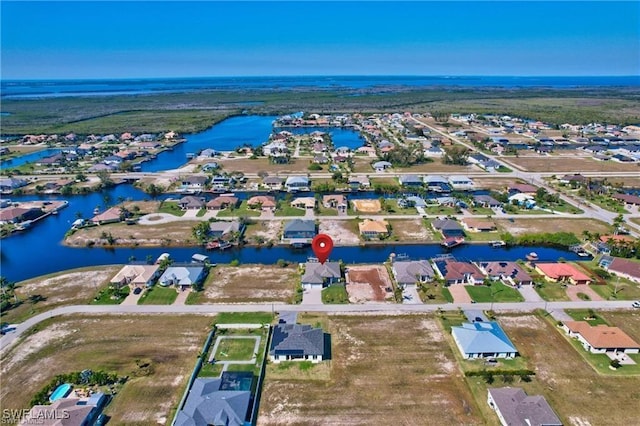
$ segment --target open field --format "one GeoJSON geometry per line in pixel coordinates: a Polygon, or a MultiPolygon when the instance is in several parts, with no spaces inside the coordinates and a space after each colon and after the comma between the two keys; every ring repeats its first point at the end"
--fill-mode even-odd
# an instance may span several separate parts
{"type": "Polygon", "coordinates": [[[530,233],[557,232],[571,232],[580,238],[583,231],[586,230],[593,233],[597,232],[604,234],[611,232],[610,225],[594,219],[578,219],[554,217],[552,220],[548,219],[515,218],[513,221],[504,219],[494,219],[497,225],[505,231],[515,235],[520,235],[530,233]]]}
{"type": "Polygon", "coordinates": [[[346,245],[355,245],[360,243],[360,237],[354,230],[350,220],[331,220],[325,219],[320,221],[319,228],[319,233],[323,233],[332,237],[335,246],[346,245]]]}
{"type": "MultiPolygon", "coordinates": [[[[554,325],[554,321],[548,321],[534,315],[520,315],[516,316],[500,316],[500,323],[522,355],[526,357],[536,374],[530,384],[518,383],[517,385],[543,395],[558,414],[565,424],[578,426],[608,424],[635,424],[637,419],[637,401],[640,396],[640,377],[604,376],[594,371],[572,345],[554,325]],[[615,401],[615,405],[624,409],[611,409],[611,401],[615,401]]],[[[631,330],[640,330],[640,313],[636,312],[614,313],[606,314],[613,322],[631,330]]],[[[486,400],[486,390],[479,395],[486,400]]]]}
{"type": "Polygon", "coordinates": [[[349,266],[346,276],[346,289],[351,303],[365,303],[369,301],[380,302],[389,299],[393,297],[392,282],[386,267],[383,265],[361,265],[359,266],[349,266]]]}
{"type": "Polygon", "coordinates": [[[506,157],[502,160],[525,171],[536,172],[552,172],[556,170],[563,170],[562,174],[573,172],[577,173],[584,172],[619,172],[636,171],[640,173],[640,167],[636,164],[628,164],[610,161],[599,161],[589,158],[578,158],[574,156],[567,155],[563,156],[520,157],[518,158],[510,157],[506,157]]]}
{"type": "Polygon", "coordinates": [[[309,172],[308,167],[310,163],[309,159],[299,158],[291,158],[290,163],[286,164],[271,164],[268,158],[259,158],[251,159],[247,157],[238,157],[236,158],[222,158],[217,161],[222,168],[227,172],[238,171],[245,173],[256,173],[260,171],[266,171],[270,176],[274,176],[279,173],[292,174],[301,174],[305,175],[309,172]]]}
{"type": "Polygon", "coordinates": [[[331,374],[329,379],[323,379],[322,371],[318,372],[319,380],[302,380],[297,373],[298,368],[291,367],[291,374],[287,379],[286,372],[279,372],[276,377],[266,376],[258,420],[259,425],[303,424],[308,425],[431,424],[484,424],[478,409],[465,385],[441,330],[433,318],[422,316],[396,317],[336,317],[330,316],[325,331],[331,334],[333,358],[330,362],[331,374]]]}
{"type": "Polygon", "coordinates": [[[380,200],[376,199],[358,199],[354,200],[351,200],[351,204],[354,211],[365,214],[375,214],[381,212],[381,205],[380,200]]]}
{"type": "Polygon", "coordinates": [[[2,312],[2,320],[11,323],[21,322],[28,318],[41,312],[47,311],[62,305],[89,304],[99,291],[108,286],[109,281],[122,266],[100,266],[75,269],[43,276],[17,283],[15,293],[19,299],[25,300],[22,304],[13,309],[2,312]],[[44,299],[34,304],[28,300],[29,296],[35,296],[40,296],[44,299]]]}
{"type": "Polygon", "coordinates": [[[150,315],[138,316],[79,316],[67,317],[48,321],[37,326],[32,333],[2,357],[2,386],[0,390],[0,405],[4,408],[22,409],[27,407],[31,397],[57,374],[89,369],[113,372],[121,376],[130,376],[128,381],[106,410],[113,424],[147,425],[167,422],[177,405],[213,318],[201,315],[193,316],[150,315]],[[148,368],[140,369],[139,363],[149,364],[148,368]]]}
{"type": "Polygon", "coordinates": [[[282,222],[275,220],[269,220],[267,221],[258,221],[255,223],[248,224],[245,231],[245,239],[250,242],[265,241],[275,241],[277,240],[282,227],[282,222]]]}
{"type": "Polygon", "coordinates": [[[438,241],[434,237],[433,229],[427,228],[422,224],[424,223],[422,219],[399,219],[397,220],[390,220],[389,222],[393,231],[393,235],[397,240],[411,242],[413,241],[426,242],[438,241]]]}
{"type": "Polygon", "coordinates": [[[96,246],[107,245],[107,240],[102,237],[103,233],[110,234],[115,240],[114,245],[139,246],[165,246],[198,245],[192,235],[192,228],[199,222],[195,221],[179,221],[153,225],[127,225],[123,223],[108,224],[80,229],[76,231],[65,239],[63,244],[71,246],[84,247],[91,244],[95,244],[96,246]]]}
{"type": "Polygon", "coordinates": [[[283,302],[291,302],[294,296],[296,286],[300,278],[296,265],[292,265],[285,268],[274,265],[244,265],[237,267],[219,265],[211,269],[205,283],[203,291],[191,294],[189,298],[189,303],[201,303],[205,304],[216,303],[283,302]]]}

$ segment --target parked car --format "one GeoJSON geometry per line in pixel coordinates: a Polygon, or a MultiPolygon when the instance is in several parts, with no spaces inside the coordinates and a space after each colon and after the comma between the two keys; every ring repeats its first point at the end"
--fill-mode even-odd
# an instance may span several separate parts
{"type": "Polygon", "coordinates": [[[632,307],[636,308],[640,308],[640,301],[636,301],[632,303],[632,307]]]}
{"type": "Polygon", "coordinates": [[[142,289],[140,287],[136,287],[133,291],[133,294],[137,295],[141,293],[142,289]]]}

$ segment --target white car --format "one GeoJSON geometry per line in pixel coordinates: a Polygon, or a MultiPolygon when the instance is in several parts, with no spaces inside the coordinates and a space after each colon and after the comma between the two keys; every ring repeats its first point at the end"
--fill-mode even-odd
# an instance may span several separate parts
{"type": "Polygon", "coordinates": [[[636,308],[640,308],[640,301],[636,301],[632,303],[632,307],[636,308]]]}

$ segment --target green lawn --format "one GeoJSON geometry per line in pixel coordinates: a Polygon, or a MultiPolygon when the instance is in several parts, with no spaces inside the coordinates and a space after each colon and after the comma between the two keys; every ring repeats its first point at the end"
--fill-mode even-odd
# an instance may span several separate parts
{"type": "Polygon", "coordinates": [[[451,332],[451,327],[455,326],[459,326],[463,323],[468,321],[466,317],[460,309],[459,311],[449,311],[443,312],[438,316],[441,322],[444,329],[449,333],[451,332]]]}
{"type": "Polygon", "coordinates": [[[107,305],[120,304],[128,295],[130,291],[129,287],[126,286],[118,290],[108,287],[104,289],[99,292],[91,303],[91,304],[102,305],[107,305]]]}
{"type": "Polygon", "coordinates": [[[177,203],[178,202],[170,201],[162,201],[158,209],[158,212],[163,213],[171,214],[177,216],[183,216],[186,212],[180,208],[177,203]]]}
{"type": "Polygon", "coordinates": [[[171,305],[176,299],[178,294],[175,288],[171,287],[162,287],[158,285],[146,290],[144,294],[139,298],[138,304],[159,305],[171,305]]]}
{"type": "Polygon", "coordinates": [[[249,209],[245,199],[237,208],[233,209],[226,209],[219,211],[216,217],[242,217],[240,216],[255,217],[260,216],[261,212],[260,210],[249,209]]]}
{"type": "Polygon", "coordinates": [[[304,209],[293,207],[285,203],[281,203],[281,205],[276,209],[275,216],[304,216],[305,214],[305,209],[304,209]]]}
{"type": "Polygon", "coordinates": [[[443,286],[442,289],[442,295],[445,300],[449,303],[453,303],[453,297],[450,292],[448,288],[443,286]]]}
{"type": "Polygon", "coordinates": [[[473,300],[479,303],[498,302],[519,302],[524,300],[521,294],[515,289],[513,287],[507,286],[499,282],[493,282],[490,287],[482,285],[478,286],[465,286],[465,288],[473,300]]]}
{"type": "Polygon", "coordinates": [[[606,285],[591,285],[590,287],[597,293],[606,300],[636,300],[640,299],[640,285],[638,284],[623,278],[612,277],[606,281],[606,285]]]}
{"type": "Polygon", "coordinates": [[[205,215],[207,211],[207,209],[205,208],[201,208],[196,215],[197,217],[201,217],[205,215]]]}
{"type": "Polygon", "coordinates": [[[441,284],[428,283],[418,287],[418,293],[421,299],[424,303],[435,304],[441,304],[446,303],[453,300],[447,298],[445,292],[450,295],[449,290],[441,284]]]}
{"type": "Polygon", "coordinates": [[[349,304],[348,295],[344,286],[340,285],[335,285],[326,288],[322,290],[322,302],[326,304],[349,304]]]}
{"type": "Polygon", "coordinates": [[[467,210],[473,214],[476,215],[494,216],[496,214],[492,209],[484,207],[472,207],[470,206],[467,210]]]}
{"type": "Polygon", "coordinates": [[[227,312],[227,313],[219,313],[215,319],[215,323],[220,324],[270,324],[273,320],[274,317],[272,313],[264,312],[250,313],[252,312],[227,312]]]}
{"type": "Polygon", "coordinates": [[[565,312],[572,318],[576,321],[586,321],[593,326],[603,324],[607,325],[608,323],[599,315],[595,312],[591,310],[583,309],[565,309],[565,312]],[[587,318],[595,318],[593,319],[585,319],[587,318]]]}
{"type": "Polygon", "coordinates": [[[206,361],[204,361],[197,377],[212,377],[216,378],[220,376],[222,372],[223,366],[222,364],[211,364],[206,361]]]}
{"type": "Polygon", "coordinates": [[[230,336],[229,338],[220,339],[215,356],[215,360],[220,361],[248,361],[252,359],[254,355],[255,341],[254,339],[236,338],[230,336]]]}
{"type": "Polygon", "coordinates": [[[185,299],[185,304],[189,305],[193,305],[201,303],[204,298],[203,295],[204,291],[191,291],[187,296],[186,301],[185,299]]]}
{"type": "Polygon", "coordinates": [[[539,281],[540,285],[536,284],[535,288],[538,294],[546,301],[568,301],[570,300],[566,293],[565,289],[562,285],[558,283],[553,283],[544,281],[539,281]]]}
{"type": "Polygon", "coordinates": [[[465,232],[467,242],[468,241],[472,241],[487,242],[491,241],[500,240],[500,232],[494,231],[496,232],[465,232]]]}
{"type": "Polygon", "coordinates": [[[424,208],[425,212],[430,215],[453,215],[457,214],[457,209],[452,207],[442,206],[428,206],[424,208]]]}

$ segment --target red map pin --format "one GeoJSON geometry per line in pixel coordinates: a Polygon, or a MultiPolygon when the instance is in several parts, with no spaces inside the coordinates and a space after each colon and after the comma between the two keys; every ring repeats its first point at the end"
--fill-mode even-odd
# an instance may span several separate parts
{"type": "Polygon", "coordinates": [[[333,242],[332,238],[328,235],[324,234],[317,234],[313,239],[311,245],[315,255],[318,259],[321,264],[324,264],[328,258],[333,248],[333,242]]]}

